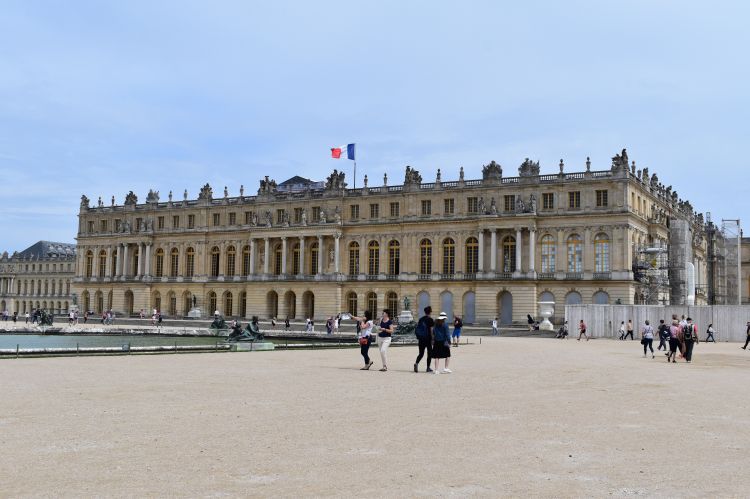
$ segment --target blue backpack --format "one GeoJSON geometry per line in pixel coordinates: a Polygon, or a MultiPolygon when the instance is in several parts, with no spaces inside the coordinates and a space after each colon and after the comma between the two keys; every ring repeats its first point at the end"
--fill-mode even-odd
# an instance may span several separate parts
{"type": "Polygon", "coordinates": [[[415,329],[415,333],[416,337],[422,339],[426,339],[428,336],[428,332],[427,327],[424,320],[420,319],[417,324],[416,328],[415,329]]]}

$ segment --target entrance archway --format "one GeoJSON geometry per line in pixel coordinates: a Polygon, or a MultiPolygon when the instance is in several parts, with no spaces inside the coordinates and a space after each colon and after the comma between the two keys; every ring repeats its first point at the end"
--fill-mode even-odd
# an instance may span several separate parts
{"type": "Polygon", "coordinates": [[[315,301],[314,294],[310,291],[306,291],[303,295],[303,308],[305,318],[313,319],[315,314],[315,301]]]}
{"type": "Polygon", "coordinates": [[[285,293],[284,301],[286,310],[286,314],[289,319],[296,319],[296,295],[293,291],[289,291],[285,293]]]}
{"type": "Polygon", "coordinates": [[[513,315],[513,298],[511,292],[505,291],[500,293],[498,299],[498,316],[500,324],[506,325],[512,323],[513,315]]]}

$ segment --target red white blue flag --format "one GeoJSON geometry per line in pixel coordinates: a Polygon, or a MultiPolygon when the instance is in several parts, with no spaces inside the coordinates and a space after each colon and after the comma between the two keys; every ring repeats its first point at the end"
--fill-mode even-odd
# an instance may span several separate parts
{"type": "Polygon", "coordinates": [[[340,146],[331,148],[331,154],[332,158],[337,159],[341,159],[342,154],[344,150],[346,151],[347,159],[351,160],[355,160],[355,144],[352,143],[345,146],[340,146]]]}

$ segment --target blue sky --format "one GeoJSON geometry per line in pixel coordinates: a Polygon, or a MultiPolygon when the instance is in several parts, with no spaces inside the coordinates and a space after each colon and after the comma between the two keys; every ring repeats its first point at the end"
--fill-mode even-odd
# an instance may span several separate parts
{"type": "Polygon", "coordinates": [[[142,201],[150,188],[179,197],[185,188],[194,199],[204,182],[237,196],[241,183],[252,194],[265,174],[280,181],[297,174],[322,180],[335,168],[345,168],[351,186],[351,162],[330,160],[329,147],[350,142],[358,143],[358,186],[365,172],[376,186],[387,171],[391,183],[401,183],[405,164],[419,169],[426,182],[441,168],[444,180],[456,179],[461,165],[470,179],[480,177],[481,166],[495,159],[512,176],[525,157],[541,161],[542,172],[555,172],[562,157],[568,171],[581,171],[588,155],[594,169],[609,169],[611,157],[625,146],[638,167],[647,167],[702,212],[711,211],[714,218],[750,218],[747,188],[750,66],[748,62],[750,4],[743,2],[638,1],[618,2],[381,1],[375,2],[127,1],[9,1],[0,10],[0,215],[3,227],[0,250],[21,250],[40,239],[74,241],[80,195],[121,202],[132,188],[142,201]]]}

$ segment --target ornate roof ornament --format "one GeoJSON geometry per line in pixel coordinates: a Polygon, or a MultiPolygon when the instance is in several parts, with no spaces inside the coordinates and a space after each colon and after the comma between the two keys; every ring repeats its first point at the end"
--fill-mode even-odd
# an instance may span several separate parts
{"type": "Polygon", "coordinates": [[[519,176],[524,177],[538,176],[540,173],[540,165],[538,161],[536,162],[531,161],[529,158],[525,158],[524,162],[522,164],[519,168],[519,176]]]}
{"type": "Polygon", "coordinates": [[[155,204],[159,202],[159,191],[155,191],[150,189],[147,195],[146,202],[148,204],[155,204]]]}
{"type": "Polygon", "coordinates": [[[346,188],[347,185],[345,181],[345,172],[341,171],[340,173],[337,169],[334,169],[332,173],[327,177],[325,185],[325,191],[340,191],[346,188]]]}
{"type": "Polygon", "coordinates": [[[263,195],[271,195],[277,193],[277,184],[275,180],[269,180],[269,176],[265,176],[264,180],[260,180],[260,187],[258,191],[258,195],[262,196],[263,195]]]}
{"type": "Polygon", "coordinates": [[[492,160],[489,164],[483,166],[482,172],[482,176],[483,182],[499,182],[502,178],[502,169],[501,165],[492,160]]]}
{"type": "Polygon", "coordinates": [[[209,183],[206,183],[201,189],[199,193],[198,199],[200,200],[211,201],[213,198],[213,193],[212,188],[211,188],[209,183]]]}
{"type": "Polygon", "coordinates": [[[616,154],[612,159],[611,171],[616,174],[627,174],[629,166],[629,160],[626,149],[624,147],[620,154],[616,154]]]}
{"type": "Polygon", "coordinates": [[[133,206],[137,204],[138,199],[137,197],[132,190],[126,195],[124,203],[127,206],[133,206]]]}
{"type": "Polygon", "coordinates": [[[82,211],[88,210],[90,206],[89,207],[90,202],[89,198],[85,195],[81,195],[81,200],[80,207],[82,211]]]}

